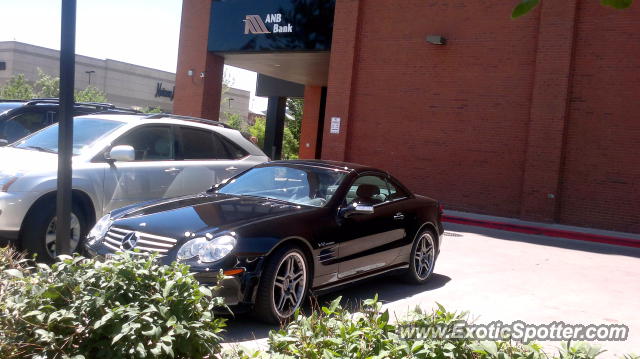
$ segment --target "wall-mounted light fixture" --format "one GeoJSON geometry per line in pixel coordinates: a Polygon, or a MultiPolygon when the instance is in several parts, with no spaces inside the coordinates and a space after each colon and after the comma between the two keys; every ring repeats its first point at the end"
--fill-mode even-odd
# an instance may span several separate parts
{"type": "Polygon", "coordinates": [[[194,73],[194,70],[193,69],[189,69],[187,72],[187,75],[190,77],[192,77],[194,73]]]}
{"type": "Polygon", "coordinates": [[[206,77],[206,73],[205,72],[201,72],[200,74],[200,78],[205,78],[206,77]]]}
{"type": "Polygon", "coordinates": [[[432,44],[437,45],[446,45],[447,41],[447,40],[444,36],[440,35],[428,35],[426,41],[432,44]]]}

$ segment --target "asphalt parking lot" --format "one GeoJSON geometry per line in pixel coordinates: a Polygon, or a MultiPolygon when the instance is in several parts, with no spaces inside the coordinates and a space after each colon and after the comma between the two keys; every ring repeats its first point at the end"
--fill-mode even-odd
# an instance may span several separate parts
{"type": "MultiPolygon", "coordinates": [[[[397,317],[418,306],[428,309],[441,302],[447,309],[469,311],[476,323],[485,323],[498,320],[508,323],[518,320],[534,324],[543,324],[559,321],[574,324],[625,324],[630,328],[628,341],[598,343],[608,350],[602,357],[611,357],[631,352],[640,353],[640,254],[640,249],[538,236],[447,223],[443,247],[431,281],[423,286],[414,286],[401,283],[393,277],[372,280],[319,298],[320,302],[327,302],[341,295],[344,301],[352,303],[372,297],[376,294],[397,317]]],[[[230,321],[228,331],[225,336],[227,342],[250,346],[259,345],[264,342],[270,327],[253,320],[249,317],[241,316],[230,321]]],[[[544,346],[552,351],[558,344],[546,342],[544,346]]]]}

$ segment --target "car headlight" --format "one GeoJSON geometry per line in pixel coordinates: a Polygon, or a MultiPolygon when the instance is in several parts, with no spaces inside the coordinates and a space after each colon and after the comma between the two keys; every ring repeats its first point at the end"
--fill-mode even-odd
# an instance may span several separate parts
{"type": "Polygon", "coordinates": [[[92,228],[87,237],[90,245],[95,243],[99,240],[103,239],[107,233],[112,223],[110,214],[107,214],[99,220],[97,222],[93,228],[92,228]]]}
{"type": "Polygon", "coordinates": [[[24,174],[21,173],[0,173],[0,192],[7,192],[11,186],[12,185],[24,174]]]}
{"type": "Polygon", "coordinates": [[[193,239],[185,243],[179,250],[177,256],[178,260],[182,261],[198,257],[201,262],[206,263],[210,263],[215,262],[225,257],[232,251],[236,244],[236,239],[232,236],[228,235],[224,235],[210,240],[203,237],[193,239]]]}

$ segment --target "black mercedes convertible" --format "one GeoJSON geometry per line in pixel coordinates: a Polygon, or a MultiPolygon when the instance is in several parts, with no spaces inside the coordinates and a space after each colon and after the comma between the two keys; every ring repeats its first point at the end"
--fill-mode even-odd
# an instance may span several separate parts
{"type": "Polygon", "coordinates": [[[310,293],[318,293],[363,279],[394,271],[410,282],[420,284],[426,282],[432,274],[439,251],[443,227],[441,221],[442,212],[437,201],[414,194],[388,173],[377,169],[348,163],[300,160],[270,162],[255,167],[201,194],[140,204],[115,211],[99,220],[88,236],[85,246],[88,254],[107,256],[116,252],[130,251],[137,254],[158,253],[162,262],[178,261],[188,264],[198,280],[205,285],[214,285],[221,269],[225,275],[219,294],[232,306],[250,308],[266,322],[278,323],[290,318],[310,293]]]}

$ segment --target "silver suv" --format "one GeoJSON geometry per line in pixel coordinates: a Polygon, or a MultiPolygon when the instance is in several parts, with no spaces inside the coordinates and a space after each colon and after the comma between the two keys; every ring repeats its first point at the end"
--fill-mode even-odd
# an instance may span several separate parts
{"type": "MultiPolygon", "coordinates": [[[[71,238],[72,248],[76,248],[98,218],[115,209],[136,203],[197,193],[233,176],[239,172],[269,160],[263,152],[239,133],[217,122],[171,115],[102,114],[74,118],[73,161],[73,205],[71,238]]],[[[55,195],[57,183],[57,158],[58,124],[46,128],[0,150],[0,238],[4,241],[17,241],[18,245],[44,259],[54,258],[55,254],[55,195]]]]}

